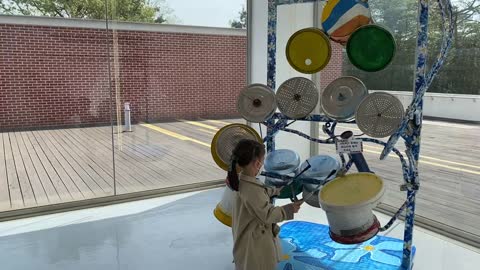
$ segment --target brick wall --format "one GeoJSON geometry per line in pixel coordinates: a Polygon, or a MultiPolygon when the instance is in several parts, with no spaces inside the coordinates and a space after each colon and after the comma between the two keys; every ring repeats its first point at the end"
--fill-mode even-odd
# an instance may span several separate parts
{"type": "MultiPolygon", "coordinates": [[[[159,31],[117,30],[118,46],[113,43],[112,33],[107,34],[104,29],[10,24],[0,23],[0,129],[36,128],[110,123],[110,111],[115,112],[115,104],[131,103],[133,121],[157,121],[184,118],[214,118],[237,117],[235,102],[238,93],[246,84],[246,35],[165,32],[159,31]],[[116,69],[113,55],[113,47],[118,48],[118,64],[116,69]],[[111,64],[112,87],[109,83],[109,59],[111,64]],[[119,72],[119,85],[114,78],[115,70],[119,72]],[[110,102],[110,88],[112,92],[113,103],[110,102]]],[[[332,80],[341,74],[341,54],[334,52],[330,66],[321,74],[324,81],[332,80]]]]}
{"type": "Polygon", "coordinates": [[[124,100],[132,102],[133,116],[140,119],[157,120],[184,118],[195,118],[200,117],[211,118],[234,117],[238,116],[235,104],[237,94],[246,84],[246,36],[222,36],[167,33],[154,33],[124,32],[119,35],[120,51],[120,81],[124,100]]]}
{"type": "Polygon", "coordinates": [[[342,75],[343,55],[343,47],[337,43],[331,42],[332,49],[332,53],[331,58],[329,63],[320,73],[320,84],[322,89],[325,89],[327,85],[342,75]]]}
{"type": "Polygon", "coordinates": [[[98,123],[104,123],[109,121],[109,97],[107,55],[105,37],[105,32],[96,30],[10,25],[0,25],[0,128],[23,128],[98,123]]]}

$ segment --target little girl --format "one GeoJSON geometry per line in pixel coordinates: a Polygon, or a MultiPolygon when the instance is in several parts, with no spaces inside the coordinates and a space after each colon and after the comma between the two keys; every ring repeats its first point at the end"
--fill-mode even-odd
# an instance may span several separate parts
{"type": "Polygon", "coordinates": [[[265,187],[256,178],[264,162],[265,150],[264,145],[252,140],[241,140],[233,151],[232,156],[232,162],[227,179],[229,185],[233,190],[237,191],[234,197],[234,205],[232,217],[232,229],[234,241],[233,253],[236,270],[274,270],[279,262],[281,247],[279,246],[278,235],[280,228],[276,223],[287,220],[293,219],[294,213],[297,213],[300,208],[302,201],[295,202],[281,207],[276,207],[270,203],[272,196],[279,194],[279,190],[265,187]],[[237,174],[237,169],[240,169],[240,175],[237,174]]]}

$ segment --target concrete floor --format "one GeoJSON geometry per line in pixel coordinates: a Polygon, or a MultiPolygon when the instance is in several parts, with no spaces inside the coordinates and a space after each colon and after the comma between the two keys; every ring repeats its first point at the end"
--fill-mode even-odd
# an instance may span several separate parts
{"type": "MultiPolygon", "coordinates": [[[[209,269],[233,269],[231,252],[232,242],[230,229],[216,221],[212,213],[222,194],[221,188],[208,191],[184,194],[134,202],[105,207],[83,210],[0,223],[0,260],[3,269],[13,270],[20,269],[50,270],[61,269],[123,269],[209,269]]],[[[414,270],[444,269],[469,270],[480,269],[480,251],[419,228],[415,229],[414,244],[417,248],[414,270]]],[[[326,218],[322,210],[305,205],[295,219],[326,224],[326,218]]],[[[403,223],[397,222],[386,235],[400,239],[403,234],[403,223]]],[[[382,225],[388,221],[389,217],[377,213],[382,225]]],[[[289,201],[277,201],[280,205],[289,201]]]]}

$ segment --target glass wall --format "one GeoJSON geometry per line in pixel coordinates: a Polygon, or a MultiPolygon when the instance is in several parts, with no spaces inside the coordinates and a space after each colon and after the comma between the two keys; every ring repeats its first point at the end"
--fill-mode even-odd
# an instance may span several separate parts
{"type": "MultiPolygon", "coordinates": [[[[480,231],[477,225],[480,220],[478,206],[480,202],[480,187],[477,183],[480,155],[476,148],[472,148],[468,136],[480,132],[479,118],[474,116],[480,92],[476,87],[478,78],[472,78],[480,72],[478,61],[478,52],[480,37],[475,29],[480,27],[480,10],[477,1],[452,1],[454,11],[455,29],[453,46],[444,65],[425,96],[424,114],[425,118],[422,131],[421,152],[419,167],[421,186],[417,201],[417,215],[447,227],[443,230],[457,230],[476,235],[477,239],[480,235],[480,231]]],[[[416,31],[417,1],[402,1],[393,6],[390,1],[374,0],[369,1],[376,22],[387,26],[394,35],[397,42],[397,52],[392,64],[382,71],[375,73],[362,72],[352,66],[344,54],[343,74],[357,76],[372,90],[389,91],[400,99],[406,108],[410,104],[415,63],[416,31]]],[[[377,158],[383,148],[373,145],[365,145],[365,154],[374,170],[382,175],[389,188],[384,203],[399,206],[404,200],[404,193],[399,191],[401,173],[398,160],[393,157],[384,162],[379,162],[377,158]]],[[[441,17],[438,3],[431,2],[429,13],[430,20],[429,27],[428,68],[436,61],[439,51],[441,39],[441,17]]],[[[405,149],[400,141],[396,147],[405,149]]]]}
{"type": "Polygon", "coordinates": [[[244,122],[238,115],[235,104],[238,93],[246,84],[247,37],[245,28],[246,2],[231,0],[220,8],[224,11],[217,16],[204,16],[218,10],[217,1],[203,1],[202,12],[195,6],[197,1],[134,1],[102,0],[85,3],[79,1],[66,5],[25,1],[3,1],[0,6],[0,134],[0,215],[9,211],[145,191],[158,190],[171,187],[185,188],[204,183],[217,182],[226,176],[211,159],[210,146],[213,135],[222,127],[231,123],[244,122]]]}
{"type": "Polygon", "coordinates": [[[114,194],[114,178],[111,136],[111,102],[109,82],[105,17],[104,13],[92,14],[92,10],[84,11],[103,21],[82,21],[83,15],[75,13],[73,7],[56,10],[45,5],[37,8],[25,1],[2,1],[0,12],[0,101],[0,174],[0,211],[5,211],[109,196],[114,194]],[[59,18],[49,18],[55,16],[69,17],[69,19],[59,18]]]}
{"type": "MultiPolygon", "coordinates": [[[[114,120],[115,170],[119,193],[124,193],[178,186],[187,186],[201,182],[224,179],[226,173],[218,167],[210,157],[210,146],[213,136],[220,128],[231,123],[242,122],[236,111],[236,97],[246,82],[246,30],[227,28],[229,21],[225,19],[221,25],[200,15],[201,11],[212,12],[216,1],[203,1],[201,9],[196,9],[199,3],[195,1],[171,1],[173,8],[177,7],[179,14],[190,14],[191,17],[181,17],[189,24],[201,24],[202,26],[179,25],[167,24],[128,26],[121,21],[121,2],[117,1],[112,7],[112,16],[108,24],[113,34],[109,37],[112,90],[116,116],[114,120]],[[128,107],[133,126],[129,130],[124,124],[125,107],[128,107]]],[[[232,12],[230,20],[239,20],[242,9],[242,1],[231,1],[237,8],[222,6],[232,12]]]]}

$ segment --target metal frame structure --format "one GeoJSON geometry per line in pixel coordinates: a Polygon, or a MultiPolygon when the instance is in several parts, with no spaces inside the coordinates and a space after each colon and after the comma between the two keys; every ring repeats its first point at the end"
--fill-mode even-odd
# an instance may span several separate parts
{"type": "MultiPolygon", "coordinates": [[[[416,63],[413,98],[400,127],[389,139],[387,143],[375,139],[365,138],[359,138],[364,142],[380,144],[385,147],[379,159],[384,159],[392,150],[400,159],[405,183],[402,187],[402,191],[407,191],[406,201],[382,230],[387,230],[406,208],[402,268],[411,269],[413,265],[412,246],[415,211],[415,198],[420,185],[418,170],[418,165],[422,124],[423,96],[446,59],[447,53],[452,44],[453,26],[452,6],[450,0],[437,0],[441,11],[443,36],[440,54],[428,73],[426,64],[427,56],[428,32],[428,15],[429,5],[428,0],[418,0],[418,7],[416,63]],[[402,153],[394,147],[400,137],[405,140],[407,160],[403,157],[402,153]]],[[[315,114],[296,121],[325,122],[324,131],[331,137],[326,140],[317,139],[295,130],[288,129],[290,119],[278,113],[264,123],[267,127],[267,136],[263,139],[267,144],[267,152],[275,151],[275,136],[280,131],[296,134],[315,143],[333,144],[335,140],[335,127],[337,122],[322,115],[315,114]]],[[[268,0],[267,85],[272,89],[276,89],[276,56],[277,22],[277,6],[284,5],[321,2],[325,0],[268,0]]],[[[352,164],[352,160],[346,162],[345,157],[341,156],[345,169],[349,169],[352,164]]],[[[249,49],[253,45],[249,41],[249,49]]]]}

